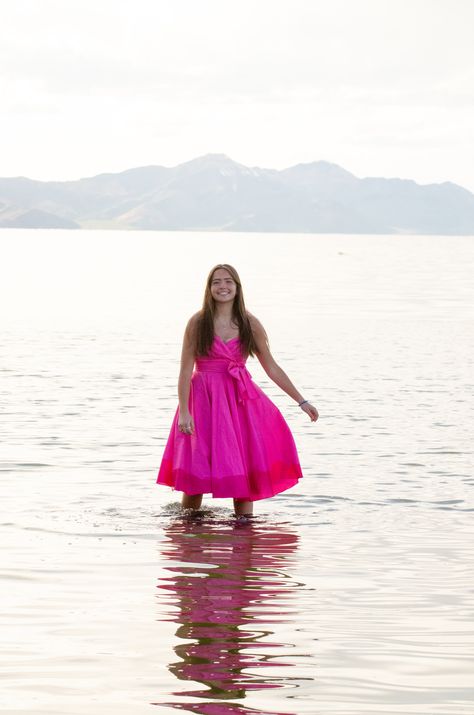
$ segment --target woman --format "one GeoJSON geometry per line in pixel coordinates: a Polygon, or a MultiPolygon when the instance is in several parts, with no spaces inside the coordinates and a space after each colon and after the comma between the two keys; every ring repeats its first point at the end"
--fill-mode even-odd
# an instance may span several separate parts
{"type": "Polygon", "coordinates": [[[271,355],[265,330],[259,320],[246,310],[241,283],[236,270],[228,264],[219,264],[210,271],[207,281],[202,309],[189,319],[184,336],[178,385],[179,405],[175,414],[156,482],[183,492],[182,507],[198,511],[204,493],[211,493],[213,497],[232,497],[237,517],[250,517],[253,513],[253,501],[273,496],[293,486],[302,475],[295,443],[289,428],[278,408],[253,381],[245,365],[248,356],[256,355],[268,376],[295,401],[315,422],[319,417],[317,409],[303,397],[271,355]]]}

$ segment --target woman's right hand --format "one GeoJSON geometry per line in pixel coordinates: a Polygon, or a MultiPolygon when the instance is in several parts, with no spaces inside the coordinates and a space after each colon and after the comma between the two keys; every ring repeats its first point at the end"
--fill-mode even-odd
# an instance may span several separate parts
{"type": "Polygon", "coordinates": [[[180,410],[179,414],[178,425],[178,430],[185,434],[194,434],[194,424],[192,416],[189,411],[181,412],[180,410]]]}

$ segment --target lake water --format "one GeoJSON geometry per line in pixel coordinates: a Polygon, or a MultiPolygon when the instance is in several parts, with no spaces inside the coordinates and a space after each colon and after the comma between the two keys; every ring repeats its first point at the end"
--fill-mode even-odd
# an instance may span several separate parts
{"type": "Polygon", "coordinates": [[[277,235],[3,230],[0,234],[0,290],[3,336],[0,344],[2,556],[1,614],[3,691],[1,712],[28,715],[136,715],[182,711],[210,715],[470,715],[474,712],[473,465],[474,239],[467,237],[277,235]],[[179,494],[154,483],[176,405],[180,347],[185,322],[200,307],[208,269],[218,262],[233,263],[242,277],[246,305],[266,327],[273,355],[302,393],[317,406],[321,418],[314,424],[265,374],[255,358],[246,364],[254,379],[280,408],[295,435],[304,475],[297,487],[273,499],[256,503],[256,521],[244,527],[234,524],[230,501],[206,499],[203,519],[187,522],[178,511],[179,494]]]}

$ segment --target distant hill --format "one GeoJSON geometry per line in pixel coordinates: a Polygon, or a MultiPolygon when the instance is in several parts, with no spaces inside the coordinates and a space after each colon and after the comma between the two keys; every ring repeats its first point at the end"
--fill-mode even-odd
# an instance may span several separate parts
{"type": "Polygon", "coordinates": [[[123,172],[64,182],[41,182],[22,177],[0,179],[0,227],[57,228],[91,228],[208,231],[395,234],[439,234],[462,235],[474,234],[474,194],[453,183],[422,185],[410,180],[378,178],[358,178],[337,165],[322,161],[301,164],[282,170],[247,167],[222,154],[209,154],[174,167],[150,166],[131,169],[123,172]]]}

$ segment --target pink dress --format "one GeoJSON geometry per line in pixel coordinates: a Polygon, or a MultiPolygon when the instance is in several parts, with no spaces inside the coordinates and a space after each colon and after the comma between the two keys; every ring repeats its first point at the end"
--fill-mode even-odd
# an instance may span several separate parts
{"type": "Polygon", "coordinates": [[[292,433],[278,408],[252,379],[241,352],[239,337],[226,342],[216,335],[208,355],[196,358],[191,381],[188,404],[194,423],[194,434],[185,434],[178,430],[179,408],[176,410],[158,474],[157,483],[170,486],[189,495],[209,493],[218,498],[230,497],[252,501],[270,497],[295,485],[303,475],[292,433]]]}

